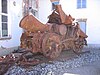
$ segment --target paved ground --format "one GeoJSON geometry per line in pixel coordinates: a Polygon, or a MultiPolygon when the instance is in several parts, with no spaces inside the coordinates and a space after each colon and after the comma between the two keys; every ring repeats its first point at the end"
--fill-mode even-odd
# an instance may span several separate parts
{"type": "MultiPolygon", "coordinates": [[[[100,75],[100,60],[96,61],[92,63],[86,64],[88,65],[83,65],[83,66],[71,69],[68,69],[66,73],[62,74],[65,75],[100,75]]],[[[99,53],[100,53],[100,50],[99,52],[100,48],[99,50],[92,50],[99,53]]]]}
{"type": "Polygon", "coordinates": [[[100,60],[98,61],[96,61],[90,64],[79,67],[71,69],[68,69],[67,72],[62,75],[100,75],[100,60]]]}
{"type": "MultiPolygon", "coordinates": [[[[67,69],[67,73],[66,71],[63,75],[100,75],[100,60],[96,61],[92,63],[90,63],[86,65],[85,65],[75,68],[67,69]]],[[[14,49],[10,49],[6,51],[6,49],[0,50],[0,55],[2,55],[7,54],[12,52],[15,48],[14,49]]],[[[65,55],[59,57],[63,57],[64,59],[65,55]]],[[[95,50],[95,52],[98,52],[98,50],[95,50]]],[[[69,55],[67,56],[71,57],[69,55]]],[[[71,53],[67,53],[69,54],[71,53]]],[[[71,56],[73,56],[72,54],[71,56]]],[[[99,52],[100,52],[100,51],[99,50],[99,52]]]]}

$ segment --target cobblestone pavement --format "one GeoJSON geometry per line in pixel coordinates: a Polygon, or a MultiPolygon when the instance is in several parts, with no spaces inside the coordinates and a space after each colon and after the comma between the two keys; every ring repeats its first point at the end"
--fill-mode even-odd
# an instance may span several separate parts
{"type": "Polygon", "coordinates": [[[76,68],[71,69],[67,69],[66,73],[63,73],[63,75],[65,75],[69,74],[70,75],[70,74],[81,75],[100,75],[100,60],[93,62],[89,64],[84,65],[76,68]]]}
{"type": "Polygon", "coordinates": [[[100,49],[87,49],[91,52],[87,53],[85,53],[75,57],[71,59],[58,60],[50,62],[51,63],[43,63],[33,67],[32,66],[27,68],[25,68],[17,66],[16,65],[11,67],[7,72],[7,73],[4,74],[7,75],[100,75],[100,62],[99,64],[100,60],[100,49]]]}

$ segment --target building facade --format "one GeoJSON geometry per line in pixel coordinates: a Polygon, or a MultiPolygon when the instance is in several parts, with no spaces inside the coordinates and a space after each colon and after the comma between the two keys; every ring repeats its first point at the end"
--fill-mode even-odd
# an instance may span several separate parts
{"type": "Polygon", "coordinates": [[[23,31],[23,29],[19,27],[20,22],[23,17],[24,16],[28,14],[29,13],[29,9],[31,8],[31,12],[34,13],[32,14],[38,17],[38,0],[0,0],[0,47],[7,47],[5,48],[15,47],[20,45],[20,38],[23,31]]]}
{"type": "MultiPolygon", "coordinates": [[[[52,5],[50,0],[0,0],[0,7],[1,5],[0,10],[0,46],[6,47],[10,47],[19,46],[20,44],[20,38],[21,34],[23,31],[19,26],[20,20],[21,20],[24,15],[25,17],[25,13],[27,13],[29,8],[32,8],[32,13],[39,18],[39,20],[43,22],[44,23],[46,23],[48,20],[48,14],[49,16],[52,12],[52,5]]],[[[62,6],[62,8],[67,15],[71,14],[71,16],[77,20],[80,24],[82,29],[88,36],[87,40],[88,44],[100,44],[100,24],[99,26],[100,22],[100,9],[99,11],[100,4],[100,0],[60,0],[60,2],[59,2],[62,6]]]]}
{"type": "Polygon", "coordinates": [[[0,46],[7,47],[5,48],[11,47],[18,46],[20,42],[20,39],[19,39],[22,32],[22,30],[23,29],[19,28],[19,23],[22,17],[22,1],[20,0],[0,0],[0,46]]]}
{"type": "MultiPolygon", "coordinates": [[[[100,46],[100,34],[99,36],[100,32],[100,24],[99,26],[100,22],[100,18],[99,20],[100,16],[100,9],[99,11],[100,5],[99,6],[100,0],[60,0],[60,4],[62,5],[62,8],[67,15],[71,14],[72,17],[76,19],[76,22],[77,20],[80,24],[82,29],[88,36],[87,40],[88,44],[93,44],[93,45],[95,44],[100,46]]],[[[51,2],[48,0],[40,0],[39,5],[40,5],[39,10],[39,18],[42,22],[46,23],[48,19],[47,20],[47,16],[51,13],[52,7],[51,2]]]]}

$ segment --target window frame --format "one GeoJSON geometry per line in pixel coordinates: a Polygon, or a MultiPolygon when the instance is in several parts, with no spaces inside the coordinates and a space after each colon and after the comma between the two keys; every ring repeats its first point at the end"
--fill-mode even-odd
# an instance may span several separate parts
{"type": "Polygon", "coordinates": [[[31,8],[31,12],[32,12],[34,16],[38,17],[38,5],[39,3],[38,2],[40,1],[36,0],[23,0],[23,5],[24,3],[23,8],[23,16],[27,15],[30,11],[29,8],[31,8]],[[35,5],[34,6],[34,4],[35,4],[35,5]]]}
{"type": "Polygon", "coordinates": [[[79,9],[86,8],[87,0],[77,0],[77,9],[79,9]]]}
{"type": "Polygon", "coordinates": [[[11,38],[11,36],[9,34],[9,29],[8,25],[9,27],[8,23],[9,25],[8,21],[9,17],[8,17],[8,5],[9,7],[8,3],[9,5],[8,0],[7,1],[7,11],[6,9],[7,12],[5,13],[2,12],[2,0],[0,0],[0,7],[1,5],[0,10],[0,40],[12,39],[11,38]],[[7,36],[3,36],[3,27],[2,29],[3,24],[2,26],[3,23],[7,24],[7,36]],[[3,22],[2,17],[3,16],[7,16],[7,21],[5,22],[3,22]]]}
{"type": "Polygon", "coordinates": [[[85,31],[84,29],[85,32],[83,33],[86,33],[87,23],[87,18],[80,18],[75,20],[79,23],[80,22],[84,22],[85,24],[85,31]]]}

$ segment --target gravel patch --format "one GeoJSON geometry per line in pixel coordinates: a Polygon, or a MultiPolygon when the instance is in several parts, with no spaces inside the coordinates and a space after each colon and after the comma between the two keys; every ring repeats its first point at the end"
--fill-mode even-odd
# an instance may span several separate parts
{"type": "Polygon", "coordinates": [[[65,71],[66,73],[68,68],[69,69],[82,66],[92,63],[92,62],[100,60],[100,50],[99,49],[97,50],[90,50],[90,53],[85,53],[78,56],[74,58],[68,60],[56,61],[52,61],[49,63],[43,63],[36,66],[30,67],[26,69],[27,68],[24,68],[17,66],[16,65],[11,67],[7,72],[7,73],[4,74],[7,75],[63,75],[65,71]]]}

